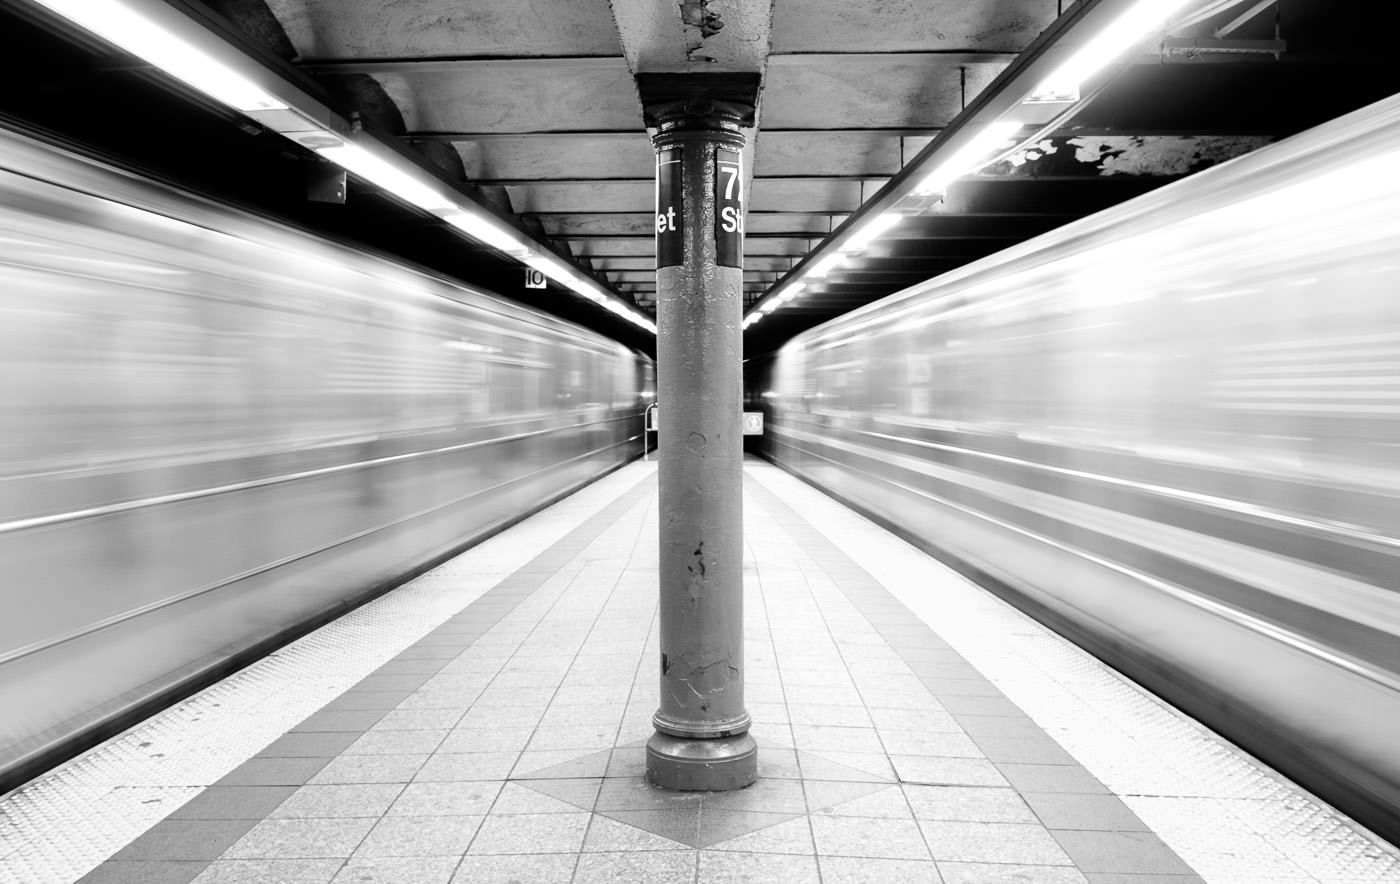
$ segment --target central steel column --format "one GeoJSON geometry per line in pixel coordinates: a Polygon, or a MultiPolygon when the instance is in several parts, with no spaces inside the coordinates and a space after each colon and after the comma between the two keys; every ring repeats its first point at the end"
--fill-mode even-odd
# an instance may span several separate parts
{"type": "Polygon", "coordinates": [[[660,701],[646,755],[647,780],[673,790],[734,790],[750,785],[757,779],[757,747],[750,734],[743,689],[742,460],[742,176],[738,158],[745,141],[739,122],[752,116],[753,108],[699,97],[647,109],[657,124],[657,274],[660,527],[660,701]]]}

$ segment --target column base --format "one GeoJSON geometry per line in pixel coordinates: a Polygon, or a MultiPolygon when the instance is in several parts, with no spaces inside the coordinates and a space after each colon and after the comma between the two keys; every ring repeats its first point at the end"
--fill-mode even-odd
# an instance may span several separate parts
{"type": "Polygon", "coordinates": [[[733,791],[752,785],[757,779],[757,744],[748,733],[728,737],[704,739],[683,738],[657,732],[649,739],[646,749],[646,780],[655,786],[675,791],[733,791]]]}

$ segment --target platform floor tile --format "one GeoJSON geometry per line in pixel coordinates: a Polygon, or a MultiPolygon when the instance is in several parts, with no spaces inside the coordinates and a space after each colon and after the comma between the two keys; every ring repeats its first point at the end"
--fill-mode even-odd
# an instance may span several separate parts
{"type": "MultiPolygon", "coordinates": [[[[651,470],[623,470],[547,542],[535,541],[449,612],[442,609],[369,667],[360,667],[207,785],[178,796],[155,826],[134,833],[81,880],[104,881],[472,882],[1074,882],[1096,884],[1279,881],[1400,881],[1395,853],[1246,759],[1211,749],[1209,764],[1175,760],[1167,733],[1199,744],[1205,735],[985,594],[777,470],[753,462],[746,467],[745,650],[748,701],[760,750],[760,782],[736,793],[668,793],[645,783],[643,750],[658,692],[656,498],[651,470]],[[1279,825],[1280,804],[1332,839],[1330,854],[1299,860],[1298,828],[1279,825]],[[1226,773],[1230,789],[1198,796],[1179,785],[1205,769],[1226,773]],[[1125,770],[1121,750],[1149,738],[1157,751],[1125,770]],[[1103,740],[1084,733],[1091,715],[1103,740]],[[1143,786],[1174,783],[1171,793],[1143,786]]],[[[457,559],[428,580],[439,588],[472,578],[457,559]]]]}

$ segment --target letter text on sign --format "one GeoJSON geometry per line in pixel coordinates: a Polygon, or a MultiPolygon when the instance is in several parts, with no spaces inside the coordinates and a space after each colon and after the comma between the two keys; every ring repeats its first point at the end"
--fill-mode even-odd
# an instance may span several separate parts
{"type": "Polygon", "coordinates": [[[656,173],[656,269],[683,264],[684,259],[683,204],[683,191],[681,153],[679,147],[658,151],[656,173]]]}
{"type": "Polygon", "coordinates": [[[743,267],[743,247],[744,221],[742,155],[739,151],[725,148],[717,148],[715,155],[716,264],[722,266],[743,267]]]}

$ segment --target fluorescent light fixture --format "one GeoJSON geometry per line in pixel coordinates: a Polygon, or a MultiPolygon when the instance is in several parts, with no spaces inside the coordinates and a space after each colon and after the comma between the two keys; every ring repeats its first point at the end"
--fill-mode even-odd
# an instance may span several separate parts
{"type": "Polygon", "coordinates": [[[813,268],[807,271],[805,275],[814,278],[823,278],[846,261],[847,256],[838,252],[824,258],[816,263],[813,268]]]}
{"type": "Polygon", "coordinates": [[[848,242],[840,247],[842,251],[854,253],[862,251],[868,247],[871,242],[882,234],[898,224],[904,216],[894,212],[886,212],[865,223],[851,238],[848,242]]]}
{"type": "Polygon", "coordinates": [[[778,297],[778,301],[785,304],[796,299],[806,288],[806,284],[802,282],[796,282],[786,287],[778,297]]]}
{"type": "Polygon", "coordinates": [[[943,193],[952,181],[979,168],[991,154],[1020,130],[1023,124],[1016,120],[998,120],[989,124],[963,147],[941,163],[914,188],[913,193],[923,195],[943,193]]]}
{"type": "MultiPolygon", "coordinates": [[[[260,111],[298,111],[216,57],[223,42],[210,33],[207,41],[214,49],[201,48],[203,29],[192,20],[186,29],[178,12],[142,14],[140,5],[118,0],[35,0],[48,9],[231,108],[256,115],[260,111]],[[188,40],[180,35],[186,32],[197,35],[188,40]]],[[[456,196],[436,185],[432,176],[385,149],[381,153],[369,145],[353,143],[304,116],[311,132],[282,132],[315,152],[401,200],[437,216],[466,235],[523,261],[562,285],[655,333],[656,324],[627,304],[597,290],[599,285],[574,273],[564,262],[530,251],[528,242],[507,226],[463,206],[456,196]]]]}
{"type": "Polygon", "coordinates": [[[359,145],[347,142],[337,145],[314,148],[317,153],[341,166],[351,173],[385,190],[394,196],[429,212],[444,214],[458,210],[455,202],[437,189],[415,177],[409,172],[359,145]]]}
{"type": "Polygon", "coordinates": [[[140,57],[170,75],[221,102],[240,111],[286,110],[287,105],[233,69],[117,0],[38,0],[42,5],[127,52],[140,57]]]}
{"type": "Polygon", "coordinates": [[[802,289],[806,289],[805,284],[799,283],[795,283],[787,287],[778,298],[778,303],[787,305],[788,301],[797,300],[797,296],[802,293],[802,289]]]}
{"type": "Polygon", "coordinates": [[[1033,101],[1078,100],[1080,87],[1088,79],[1152,32],[1163,27],[1168,17],[1187,2],[1187,0],[1140,0],[1076,51],[1037,87],[1028,100],[1033,101]]]}
{"type": "Polygon", "coordinates": [[[527,250],[526,245],[514,234],[501,225],[484,217],[462,211],[452,210],[439,213],[444,221],[482,243],[486,245],[504,252],[518,254],[527,250]]]}
{"type": "Polygon", "coordinates": [[[588,289],[587,283],[581,277],[566,269],[560,271],[555,274],[555,279],[559,284],[572,291],[580,294],[588,289]]]}

